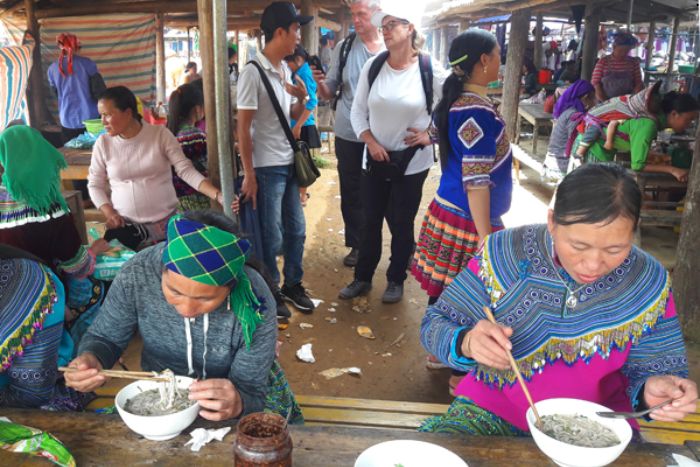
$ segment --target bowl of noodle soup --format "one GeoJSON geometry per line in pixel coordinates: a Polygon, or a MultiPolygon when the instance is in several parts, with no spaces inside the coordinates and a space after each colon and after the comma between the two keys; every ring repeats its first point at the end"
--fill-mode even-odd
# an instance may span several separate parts
{"type": "Polygon", "coordinates": [[[172,383],[165,383],[156,381],[142,380],[131,383],[119,391],[115,399],[115,405],[120,416],[126,425],[133,431],[150,440],[161,441],[174,438],[194,422],[201,408],[196,401],[183,402],[188,394],[188,388],[195,380],[191,378],[182,376],[174,376],[172,383]],[[132,406],[134,398],[155,389],[156,393],[153,398],[154,402],[149,407],[138,411],[141,414],[135,414],[132,406]],[[164,396],[163,405],[156,410],[151,410],[160,404],[161,400],[159,393],[164,396]],[[168,393],[168,389],[174,389],[177,399],[173,405],[173,392],[168,393]],[[170,401],[167,400],[170,395],[170,401]],[[165,413],[161,415],[157,413],[165,413]]]}
{"type": "Polygon", "coordinates": [[[527,422],[534,440],[540,450],[558,465],[565,467],[596,467],[608,465],[620,456],[631,440],[632,436],[632,428],[625,419],[608,419],[597,416],[595,412],[611,410],[593,402],[568,398],[555,398],[536,402],[538,413],[546,424],[543,432],[534,425],[536,421],[531,408],[526,413],[527,422]]]}

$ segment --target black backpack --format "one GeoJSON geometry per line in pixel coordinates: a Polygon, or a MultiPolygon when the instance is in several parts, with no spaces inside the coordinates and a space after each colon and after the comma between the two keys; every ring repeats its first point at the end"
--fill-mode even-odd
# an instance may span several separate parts
{"type": "Polygon", "coordinates": [[[337,104],[341,98],[343,90],[343,72],[347,62],[348,57],[357,34],[353,32],[349,34],[342,44],[340,51],[337,79],[338,85],[336,93],[331,102],[331,107],[334,112],[337,108],[337,104]]]}
{"type": "MultiPolygon", "coordinates": [[[[421,80],[426,99],[426,109],[428,114],[431,115],[433,107],[433,75],[432,62],[429,55],[419,54],[419,65],[421,80]]],[[[379,73],[382,67],[388,58],[389,55],[389,51],[384,51],[377,56],[371,65],[368,74],[369,88],[370,90],[379,73]]]]}

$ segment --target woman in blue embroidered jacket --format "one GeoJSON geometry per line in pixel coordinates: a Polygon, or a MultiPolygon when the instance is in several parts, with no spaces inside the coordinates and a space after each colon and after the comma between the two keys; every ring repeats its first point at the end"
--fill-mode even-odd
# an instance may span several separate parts
{"type": "Polygon", "coordinates": [[[65,302],[65,296],[62,284],[50,269],[32,255],[4,244],[0,244],[0,407],[45,408],[51,410],[80,410],[89,400],[91,396],[79,396],[73,391],[64,387],[62,383],[57,384],[57,363],[63,330],[65,302]]]}
{"type": "Polygon", "coordinates": [[[454,368],[469,372],[456,388],[457,398],[446,415],[427,420],[423,430],[463,432],[473,434],[522,434],[527,428],[525,414],[528,404],[507,361],[506,349],[511,349],[535,401],[558,397],[572,397],[596,402],[615,410],[627,411],[651,406],[671,398],[675,402],[651,413],[652,420],[677,421],[696,410],[697,384],[687,379],[687,358],[671,292],[669,275],[659,262],[633,244],[633,234],[639,218],[641,194],[634,180],[620,166],[590,163],[569,174],[560,184],[547,225],[533,225],[497,232],[486,239],[481,258],[473,260],[427,311],[421,327],[421,340],[426,349],[454,368]],[[499,325],[490,324],[482,310],[490,304],[499,325]]]}
{"type": "MultiPolygon", "coordinates": [[[[467,264],[477,251],[480,243],[490,233],[504,228],[500,217],[510,209],[512,194],[512,155],[503,120],[486,93],[488,83],[497,79],[500,65],[500,49],[494,35],[484,30],[470,29],[456,38],[450,46],[449,58],[452,72],[443,85],[443,96],[435,110],[432,131],[437,130],[439,136],[442,174],[437,192],[425,215],[413,258],[412,273],[429,296],[429,304],[433,304],[445,288],[467,264]]],[[[429,356],[427,366],[434,369],[441,366],[434,356],[429,356]]],[[[455,374],[450,380],[451,391],[461,378],[461,374],[455,374]]]]}

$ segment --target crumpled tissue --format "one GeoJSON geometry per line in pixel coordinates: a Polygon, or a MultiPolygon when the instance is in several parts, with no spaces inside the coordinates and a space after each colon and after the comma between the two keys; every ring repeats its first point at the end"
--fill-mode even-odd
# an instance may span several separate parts
{"type": "Polygon", "coordinates": [[[191,445],[191,451],[198,452],[205,445],[214,440],[222,441],[225,436],[231,429],[231,426],[218,429],[213,429],[195,428],[190,434],[192,439],[186,442],[184,446],[191,445]]]}
{"type": "Polygon", "coordinates": [[[308,343],[303,345],[297,350],[296,355],[301,361],[308,363],[315,363],[315,359],[312,352],[312,343],[308,343]]]}
{"type": "Polygon", "coordinates": [[[673,458],[676,462],[679,467],[696,467],[700,466],[700,462],[699,462],[692,460],[685,456],[673,453],[672,456],[673,458]]]}

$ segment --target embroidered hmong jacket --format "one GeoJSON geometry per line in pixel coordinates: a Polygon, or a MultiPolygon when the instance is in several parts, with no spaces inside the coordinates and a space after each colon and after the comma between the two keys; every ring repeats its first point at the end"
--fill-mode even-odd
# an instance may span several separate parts
{"type": "Polygon", "coordinates": [[[501,231],[488,237],[481,258],[475,260],[445,290],[436,304],[428,309],[422,323],[421,340],[426,349],[454,368],[468,372],[456,390],[456,394],[465,396],[521,429],[527,429],[525,415],[528,405],[512,371],[502,371],[481,365],[461,355],[458,337],[461,331],[471,329],[479,320],[486,319],[482,306],[489,304],[498,322],[513,329],[512,353],[528,383],[528,387],[535,401],[556,397],[572,397],[596,402],[615,410],[629,410],[637,405],[645,382],[650,376],[669,374],[688,377],[687,357],[670,290],[670,278],[663,266],[648,254],[635,247],[621,265],[604,277],[579,289],[562,267],[555,266],[550,254],[551,238],[543,224],[501,231]],[[561,279],[570,281],[569,288],[575,292],[578,303],[573,309],[565,304],[568,292],[561,279]]]}
{"type": "Polygon", "coordinates": [[[489,186],[491,190],[490,219],[498,219],[510,209],[512,190],[512,153],[505,129],[505,124],[489,99],[472,92],[464,92],[451,107],[448,120],[450,149],[447,166],[443,168],[443,172],[437,194],[441,198],[449,202],[470,214],[466,193],[467,189],[478,186],[489,186]]]}

